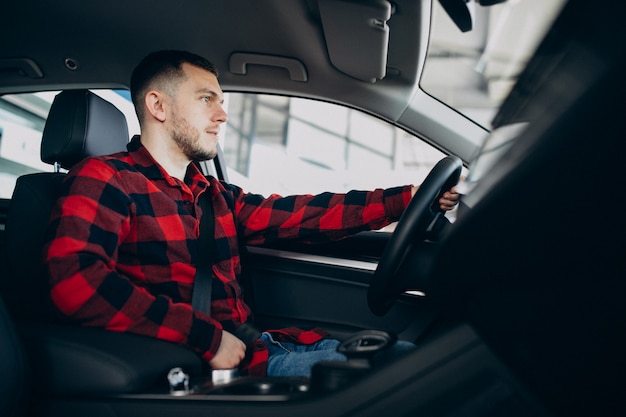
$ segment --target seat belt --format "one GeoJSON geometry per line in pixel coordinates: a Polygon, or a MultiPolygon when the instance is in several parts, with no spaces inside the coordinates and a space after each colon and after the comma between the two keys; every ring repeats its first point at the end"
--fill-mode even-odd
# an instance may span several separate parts
{"type": "Polygon", "coordinates": [[[199,229],[198,249],[195,279],[192,296],[192,305],[193,309],[201,311],[210,316],[211,310],[212,288],[212,267],[214,256],[215,215],[214,214],[213,205],[210,200],[210,193],[208,189],[200,195],[198,200],[202,213],[199,229]]]}
{"type": "MultiPolygon", "coordinates": [[[[210,316],[211,310],[212,288],[212,264],[215,257],[215,247],[214,243],[215,225],[215,216],[212,202],[210,200],[210,195],[208,190],[207,190],[199,196],[198,202],[202,211],[202,215],[200,221],[200,233],[198,241],[198,252],[196,266],[196,272],[192,298],[192,308],[203,312],[210,316]]],[[[249,347],[261,336],[261,331],[256,328],[252,322],[247,322],[238,327],[233,334],[242,341],[249,347]]]]}

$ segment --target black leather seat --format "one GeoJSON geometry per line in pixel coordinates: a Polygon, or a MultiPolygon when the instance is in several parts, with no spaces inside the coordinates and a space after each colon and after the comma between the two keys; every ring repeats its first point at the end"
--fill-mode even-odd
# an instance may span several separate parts
{"type": "MultiPolygon", "coordinates": [[[[47,285],[42,281],[41,251],[51,209],[57,198],[60,186],[65,174],[58,172],[25,175],[18,178],[8,211],[6,231],[8,258],[13,272],[10,282],[3,283],[10,296],[5,297],[10,310],[19,317],[40,320],[50,314],[50,310],[47,285]]],[[[103,155],[125,150],[129,135],[125,116],[113,105],[87,90],[68,90],[57,95],[53,103],[44,129],[41,146],[41,160],[68,170],[86,156],[103,155]]]]}
{"type": "Polygon", "coordinates": [[[30,379],[26,361],[24,357],[21,341],[17,334],[13,323],[1,299],[0,300],[0,376],[0,410],[2,410],[2,415],[8,417],[17,416],[23,414],[27,397],[28,383],[30,379]]]}
{"type": "MultiPolygon", "coordinates": [[[[165,378],[166,373],[173,367],[181,366],[191,373],[200,373],[202,369],[201,361],[195,353],[179,345],[137,335],[118,333],[96,328],[83,328],[64,321],[51,306],[48,283],[43,273],[42,249],[49,216],[65,174],[57,172],[31,174],[19,177],[9,208],[6,229],[7,248],[10,271],[9,276],[2,278],[2,295],[14,320],[37,384],[33,384],[35,394],[71,396],[89,394],[105,395],[144,391],[165,378]]],[[[125,117],[115,106],[87,90],[69,90],[59,93],[55,98],[44,130],[41,149],[42,160],[68,169],[86,156],[106,154],[124,150],[129,138],[125,117]]],[[[0,333],[2,329],[3,312],[0,308],[0,333]]]]}

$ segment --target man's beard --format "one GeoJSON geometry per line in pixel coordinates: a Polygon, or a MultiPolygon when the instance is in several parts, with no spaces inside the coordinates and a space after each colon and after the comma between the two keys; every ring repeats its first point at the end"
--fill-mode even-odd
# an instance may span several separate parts
{"type": "Polygon", "coordinates": [[[190,160],[199,161],[212,160],[217,154],[216,149],[210,150],[204,149],[200,144],[200,133],[198,129],[191,126],[185,118],[177,116],[179,115],[174,112],[172,122],[173,126],[171,132],[172,137],[179,148],[190,160]]]}

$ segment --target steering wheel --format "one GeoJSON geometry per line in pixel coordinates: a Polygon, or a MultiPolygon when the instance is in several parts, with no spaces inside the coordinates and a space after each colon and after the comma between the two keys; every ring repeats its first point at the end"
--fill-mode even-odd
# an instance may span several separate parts
{"type": "Polygon", "coordinates": [[[396,300],[398,296],[404,289],[399,287],[395,276],[414,242],[422,242],[430,225],[441,216],[444,215],[444,211],[440,209],[438,201],[444,193],[458,183],[462,168],[462,163],[459,158],[452,156],[447,156],[437,163],[420,186],[399,221],[389,241],[386,246],[369,286],[367,297],[370,310],[375,314],[381,316],[387,313],[396,300]]]}

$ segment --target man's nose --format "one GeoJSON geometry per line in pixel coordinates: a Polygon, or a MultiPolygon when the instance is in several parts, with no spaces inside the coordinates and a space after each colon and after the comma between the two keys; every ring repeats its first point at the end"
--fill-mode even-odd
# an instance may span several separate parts
{"type": "Polygon", "coordinates": [[[222,105],[220,103],[219,109],[214,113],[213,118],[216,121],[220,123],[224,123],[228,120],[228,116],[222,105]]]}

